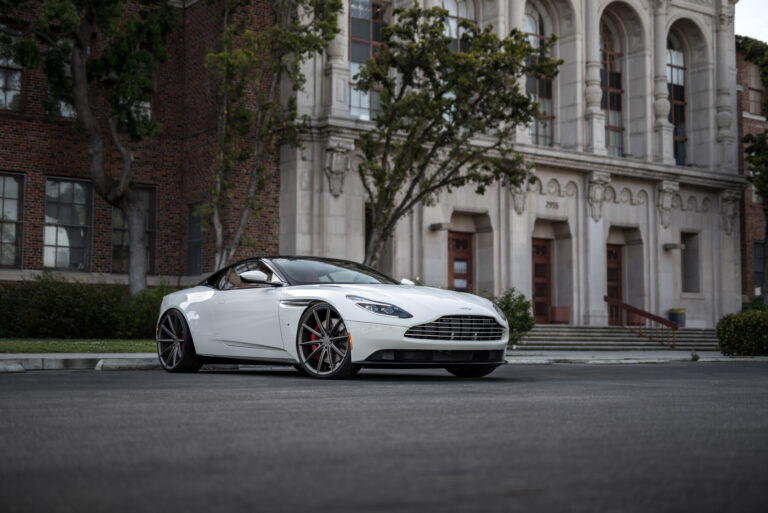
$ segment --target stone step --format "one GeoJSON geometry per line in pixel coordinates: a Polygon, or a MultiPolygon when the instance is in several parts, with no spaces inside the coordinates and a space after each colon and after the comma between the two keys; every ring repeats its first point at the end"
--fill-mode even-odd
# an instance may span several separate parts
{"type": "MultiPolygon", "coordinates": [[[[657,350],[671,347],[642,336],[625,328],[612,326],[606,327],[558,325],[537,325],[515,346],[519,349],[530,350],[592,350],[597,351],[620,350],[657,350]]],[[[717,338],[713,329],[684,329],[676,330],[675,337],[675,348],[681,350],[700,351],[717,350],[717,338]]]]}

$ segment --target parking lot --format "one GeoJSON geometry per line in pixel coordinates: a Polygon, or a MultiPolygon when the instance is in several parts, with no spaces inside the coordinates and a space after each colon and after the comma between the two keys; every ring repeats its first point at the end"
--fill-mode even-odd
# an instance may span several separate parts
{"type": "Polygon", "coordinates": [[[44,371],[0,375],[0,503],[3,511],[347,511],[351,512],[610,511],[764,511],[768,494],[768,363],[674,363],[663,365],[507,365],[485,379],[459,380],[442,371],[363,371],[353,380],[326,383],[303,377],[290,368],[249,371],[209,371],[191,375],[173,375],[158,371],[44,371]]]}

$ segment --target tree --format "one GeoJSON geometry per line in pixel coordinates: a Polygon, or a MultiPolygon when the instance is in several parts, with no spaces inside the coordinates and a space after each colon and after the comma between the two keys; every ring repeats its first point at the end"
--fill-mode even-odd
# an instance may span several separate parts
{"type": "MultiPolygon", "coordinates": [[[[768,242],[768,130],[761,133],[745,135],[742,140],[745,145],[745,160],[748,164],[750,173],[749,180],[763,199],[763,210],[766,222],[764,240],[768,242]]],[[[746,60],[753,62],[759,67],[762,81],[765,87],[768,87],[768,44],[748,37],[739,37],[736,44],[746,60]]],[[[764,272],[768,272],[768,259],[764,259],[764,272]]],[[[764,110],[768,111],[768,96],[764,101],[764,110]]],[[[765,296],[764,283],[762,296],[765,296]]]]}
{"type": "Polygon", "coordinates": [[[417,204],[433,205],[441,193],[467,185],[474,185],[478,194],[483,194],[487,186],[499,181],[511,185],[520,185],[527,177],[527,168],[520,154],[512,150],[513,133],[517,125],[530,123],[537,113],[537,105],[520,87],[523,75],[555,77],[559,63],[548,57],[552,41],[534,49],[521,31],[513,30],[506,38],[499,38],[490,26],[481,27],[462,21],[462,51],[451,51],[444,25],[447,10],[439,8],[423,9],[414,4],[411,8],[395,10],[396,22],[383,29],[383,48],[364,65],[356,78],[356,89],[364,91],[376,90],[380,97],[380,107],[373,129],[360,134],[358,141],[363,159],[358,169],[370,206],[372,231],[365,253],[365,264],[377,266],[383,246],[392,236],[397,222],[412,211],[417,204]]]}
{"type": "Polygon", "coordinates": [[[300,147],[300,136],[307,127],[306,120],[297,116],[296,95],[307,79],[300,69],[304,61],[323,50],[338,32],[337,15],[342,9],[341,0],[276,0],[272,5],[274,19],[272,24],[256,32],[251,2],[247,0],[217,0],[222,22],[221,48],[207,54],[207,68],[214,88],[217,113],[217,147],[213,170],[214,181],[211,201],[204,206],[203,211],[206,226],[212,226],[215,234],[215,265],[217,269],[227,264],[244,241],[246,225],[254,212],[258,213],[260,206],[260,194],[264,189],[271,163],[282,145],[300,147]],[[225,232],[226,218],[235,201],[234,188],[237,180],[243,176],[247,184],[244,196],[233,212],[237,212],[236,224],[228,240],[225,232]],[[281,99],[281,87],[284,83],[289,86],[287,96],[281,99]]]}
{"type": "Polygon", "coordinates": [[[60,115],[61,105],[73,107],[76,114],[75,128],[85,137],[90,175],[96,192],[106,201],[122,210],[128,222],[130,247],[129,288],[132,296],[146,288],[147,263],[146,258],[145,212],[133,183],[132,148],[145,137],[157,134],[161,127],[142,107],[142,103],[149,101],[152,88],[152,76],[159,64],[167,59],[167,38],[174,26],[174,11],[167,0],[0,0],[0,15],[13,20],[13,26],[3,36],[3,47],[10,51],[18,64],[28,69],[42,68],[47,78],[50,95],[42,103],[48,115],[60,115]],[[110,141],[119,152],[119,162],[109,162],[104,137],[105,131],[109,133],[110,141]]]}

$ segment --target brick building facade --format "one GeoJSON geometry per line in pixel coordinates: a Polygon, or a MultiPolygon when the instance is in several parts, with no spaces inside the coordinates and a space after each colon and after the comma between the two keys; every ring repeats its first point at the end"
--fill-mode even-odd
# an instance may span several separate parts
{"type": "MultiPolygon", "coordinates": [[[[755,191],[751,185],[746,191],[742,204],[742,293],[746,299],[764,294],[765,279],[764,272],[766,219],[763,210],[763,199],[755,191]]],[[[761,133],[768,129],[768,123],[764,106],[765,88],[761,81],[758,65],[746,60],[741,52],[737,50],[738,109],[739,131],[740,140],[744,135],[761,133]]],[[[744,143],[740,142],[739,169],[742,174],[749,175],[749,170],[744,158],[744,143]]]]}
{"type": "MultiPolygon", "coordinates": [[[[42,269],[51,268],[81,281],[127,282],[127,235],[121,213],[96,194],[90,183],[85,139],[73,126],[73,118],[47,119],[40,102],[48,92],[45,76],[40,70],[20,70],[9,60],[0,60],[0,71],[5,77],[0,93],[0,200],[3,213],[0,249],[0,281],[26,279],[42,269]]],[[[178,26],[168,41],[170,58],[159,69],[151,102],[151,115],[162,124],[162,134],[142,140],[134,149],[133,175],[149,206],[149,284],[194,282],[200,275],[212,270],[214,249],[213,232],[203,233],[200,217],[192,215],[195,206],[210,199],[212,163],[216,130],[216,114],[205,67],[205,55],[213,46],[221,26],[209,3],[185,2],[178,10],[178,26]]],[[[276,252],[279,234],[278,205],[265,199],[259,218],[252,218],[247,230],[257,243],[241,250],[238,255],[276,252]]],[[[106,168],[117,177],[121,162],[108,136],[104,138],[107,149],[106,168]]],[[[276,198],[280,187],[277,158],[263,198],[276,198]]],[[[267,12],[269,2],[255,2],[255,8],[267,12]]]]}

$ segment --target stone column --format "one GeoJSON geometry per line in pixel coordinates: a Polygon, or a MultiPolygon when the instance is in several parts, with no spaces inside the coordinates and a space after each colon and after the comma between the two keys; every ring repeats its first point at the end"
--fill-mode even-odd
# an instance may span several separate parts
{"type": "Polygon", "coordinates": [[[733,49],[734,33],[733,22],[734,18],[733,7],[730,2],[722,4],[717,21],[717,80],[716,84],[717,92],[717,139],[719,154],[718,164],[732,172],[736,172],[735,150],[736,146],[736,136],[732,127],[734,118],[732,109],[733,99],[731,94],[732,86],[731,75],[731,64],[735,65],[733,49]]]}
{"type": "Polygon", "coordinates": [[[666,75],[667,45],[667,28],[666,28],[668,0],[654,0],[655,11],[654,24],[654,109],[655,116],[654,133],[654,151],[655,161],[674,165],[673,127],[668,119],[670,108],[666,75]]]}
{"type": "Polygon", "coordinates": [[[586,109],[586,151],[602,155],[608,154],[605,143],[605,121],[604,114],[601,108],[602,90],[600,82],[600,21],[597,15],[597,0],[586,0],[585,26],[586,34],[585,48],[586,58],[586,87],[585,91],[586,109]]]}
{"type": "Polygon", "coordinates": [[[349,11],[349,1],[344,0],[342,11],[338,14],[337,23],[339,31],[327,48],[327,64],[325,70],[325,88],[326,93],[324,104],[325,115],[344,117],[349,117],[349,78],[348,39],[349,11]]]}
{"type": "Polygon", "coordinates": [[[585,267],[587,279],[585,283],[586,297],[584,325],[603,326],[608,325],[608,312],[604,297],[607,292],[607,268],[605,220],[602,211],[603,207],[605,187],[611,180],[610,174],[602,172],[592,172],[589,177],[587,191],[587,202],[588,214],[585,218],[585,241],[584,252],[581,257],[585,260],[585,267]]]}

